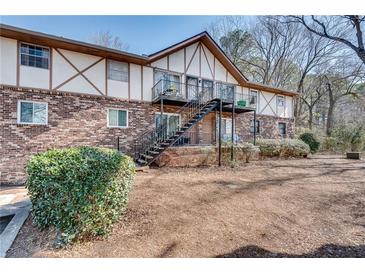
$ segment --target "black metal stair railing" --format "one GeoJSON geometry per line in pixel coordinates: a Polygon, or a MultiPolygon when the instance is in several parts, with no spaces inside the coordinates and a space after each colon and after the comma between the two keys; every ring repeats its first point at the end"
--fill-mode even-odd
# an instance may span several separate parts
{"type": "Polygon", "coordinates": [[[218,100],[213,97],[213,91],[209,89],[204,89],[194,98],[190,100],[176,112],[181,118],[180,125],[171,130],[168,127],[168,121],[163,121],[161,118],[161,123],[158,127],[143,133],[140,137],[136,139],[134,149],[135,151],[134,156],[137,163],[141,165],[148,165],[158,158],[164,150],[172,145],[188,130],[195,124],[201,120],[218,105],[218,100]]]}

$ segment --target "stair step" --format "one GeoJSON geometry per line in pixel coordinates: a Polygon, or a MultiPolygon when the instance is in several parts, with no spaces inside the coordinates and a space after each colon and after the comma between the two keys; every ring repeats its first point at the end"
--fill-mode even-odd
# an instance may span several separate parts
{"type": "Polygon", "coordinates": [[[143,165],[148,163],[146,162],[148,161],[145,161],[141,159],[137,159],[137,162],[143,165]]]}
{"type": "Polygon", "coordinates": [[[159,146],[154,146],[151,148],[158,150],[162,150],[165,149],[159,146]]]}
{"type": "Polygon", "coordinates": [[[149,149],[148,153],[156,155],[160,154],[161,153],[156,151],[150,150],[149,149]]]}
{"type": "Polygon", "coordinates": [[[146,159],[153,159],[153,156],[150,156],[145,154],[141,154],[142,157],[146,159]]]}

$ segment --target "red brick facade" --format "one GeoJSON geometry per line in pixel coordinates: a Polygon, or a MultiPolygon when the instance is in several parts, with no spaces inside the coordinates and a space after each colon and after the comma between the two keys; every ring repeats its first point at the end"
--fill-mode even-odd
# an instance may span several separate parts
{"type": "MultiPolygon", "coordinates": [[[[117,138],[120,137],[120,144],[122,149],[127,152],[132,152],[134,141],[143,131],[154,127],[154,114],[159,111],[158,106],[154,106],[149,103],[128,101],[105,97],[25,89],[0,86],[0,120],[1,124],[0,141],[0,153],[1,157],[0,170],[0,183],[9,184],[20,184],[24,182],[25,174],[24,168],[27,160],[33,154],[54,147],[63,147],[83,145],[99,146],[113,148],[117,148],[117,138]],[[24,100],[44,102],[48,102],[48,125],[22,125],[17,123],[17,100],[24,100]],[[128,128],[107,128],[107,108],[118,108],[128,110],[128,128]]],[[[292,137],[294,128],[293,120],[257,115],[261,123],[261,136],[265,138],[273,138],[278,137],[277,125],[278,119],[287,122],[288,135],[292,137]]],[[[249,126],[252,114],[236,114],[236,133],[242,136],[241,140],[252,140],[252,135],[249,131],[249,126]]],[[[176,108],[166,106],[165,111],[174,112],[176,108]]],[[[203,127],[199,125],[201,131],[203,127]]]]}

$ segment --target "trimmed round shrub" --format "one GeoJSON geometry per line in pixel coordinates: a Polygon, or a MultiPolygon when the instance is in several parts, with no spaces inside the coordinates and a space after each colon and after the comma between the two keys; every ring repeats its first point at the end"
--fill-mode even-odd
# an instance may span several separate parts
{"type": "Polygon", "coordinates": [[[309,145],[311,153],[314,153],[318,151],[320,147],[320,143],[318,139],[317,139],[313,133],[307,132],[308,133],[304,133],[299,136],[299,139],[303,141],[304,142],[309,145]]]}
{"type": "Polygon", "coordinates": [[[259,139],[256,144],[260,147],[260,156],[267,157],[305,157],[309,154],[310,150],[309,146],[301,140],[295,139],[259,139]]]}
{"type": "Polygon", "coordinates": [[[57,241],[61,246],[72,241],[106,235],[111,230],[112,226],[126,209],[128,196],[135,173],[135,165],[131,158],[111,149],[88,147],[75,147],[63,149],[54,149],[34,155],[28,162],[26,168],[28,176],[26,184],[32,204],[32,214],[34,222],[41,228],[54,227],[58,233],[57,241]]]}

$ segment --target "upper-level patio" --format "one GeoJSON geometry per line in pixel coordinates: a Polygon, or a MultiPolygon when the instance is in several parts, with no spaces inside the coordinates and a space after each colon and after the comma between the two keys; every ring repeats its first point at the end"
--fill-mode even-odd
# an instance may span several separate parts
{"type": "Polygon", "coordinates": [[[235,91],[236,86],[222,83],[217,83],[215,84],[211,81],[202,80],[201,83],[185,83],[164,79],[160,79],[152,88],[152,99],[153,103],[159,103],[162,99],[164,104],[181,106],[190,100],[194,100],[203,93],[206,98],[206,100],[221,99],[223,104],[223,111],[231,111],[234,109],[235,112],[247,112],[256,110],[257,100],[257,94],[245,94],[235,91]]]}

